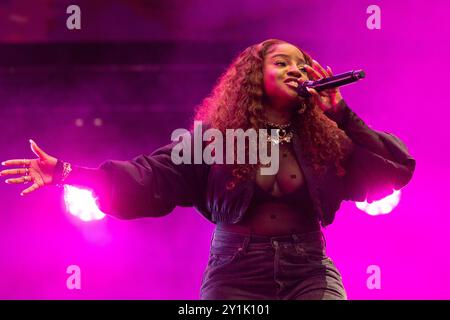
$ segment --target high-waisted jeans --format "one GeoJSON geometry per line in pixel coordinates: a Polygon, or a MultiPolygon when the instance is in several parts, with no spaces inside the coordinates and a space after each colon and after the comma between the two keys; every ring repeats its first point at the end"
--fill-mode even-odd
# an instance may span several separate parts
{"type": "Polygon", "coordinates": [[[292,234],[274,237],[237,233],[221,230],[217,226],[212,236],[209,261],[203,276],[200,298],[206,300],[343,300],[347,298],[340,274],[333,262],[326,254],[326,243],[322,232],[318,231],[301,234],[292,234]]]}

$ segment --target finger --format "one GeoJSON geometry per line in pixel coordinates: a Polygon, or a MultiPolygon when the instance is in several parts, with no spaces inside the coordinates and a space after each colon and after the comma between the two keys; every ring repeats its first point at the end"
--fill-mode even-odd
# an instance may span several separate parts
{"type": "Polygon", "coordinates": [[[35,155],[42,159],[48,157],[48,156],[35,142],[31,139],[29,139],[30,145],[32,150],[35,155]]]}
{"type": "Polygon", "coordinates": [[[45,184],[41,176],[39,175],[35,177],[34,182],[40,187],[44,186],[45,184]]]}
{"type": "Polygon", "coordinates": [[[13,178],[5,180],[5,183],[10,184],[18,184],[23,183],[28,181],[29,182],[33,180],[34,179],[30,176],[24,176],[17,178],[13,178]]]}
{"type": "Polygon", "coordinates": [[[322,77],[327,77],[328,75],[325,69],[315,60],[313,60],[313,67],[321,76],[322,77]]]}
{"type": "Polygon", "coordinates": [[[327,66],[327,70],[329,75],[332,76],[333,74],[333,72],[330,66],[327,66]]]}
{"type": "Polygon", "coordinates": [[[22,169],[11,169],[0,171],[0,176],[13,175],[22,175],[26,174],[28,169],[26,167],[25,169],[21,168],[22,169]]]}
{"type": "Polygon", "coordinates": [[[308,73],[311,77],[312,80],[317,80],[323,78],[323,76],[316,70],[312,67],[308,65],[305,65],[305,67],[308,73]]]}
{"type": "Polygon", "coordinates": [[[313,96],[318,97],[319,97],[319,94],[314,88],[306,87],[309,93],[310,92],[313,96]]]}
{"type": "Polygon", "coordinates": [[[7,160],[2,162],[2,165],[5,166],[29,166],[31,162],[31,160],[29,159],[13,159],[11,160],[7,160]]]}
{"type": "Polygon", "coordinates": [[[320,93],[315,89],[307,87],[308,92],[310,92],[312,96],[311,96],[316,104],[321,105],[323,104],[322,99],[321,93],[320,93]]]}
{"type": "Polygon", "coordinates": [[[38,189],[39,189],[39,185],[36,183],[33,184],[33,185],[28,188],[24,190],[19,194],[22,196],[24,196],[38,189]]]}
{"type": "Polygon", "coordinates": [[[335,93],[335,89],[325,89],[327,90],[323,90],[319,92],[319,95],[324,97],[333,95],[335,93]]]}

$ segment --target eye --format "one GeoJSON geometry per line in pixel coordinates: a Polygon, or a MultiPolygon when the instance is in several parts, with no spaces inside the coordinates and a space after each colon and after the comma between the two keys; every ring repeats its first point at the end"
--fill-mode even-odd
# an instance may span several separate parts
{"type": "Polygon", "coordinates": [[[282,61],[279,61],[275,62],[275,65],[284,66],[288,65],[287,64],[287,63],[282,61]]]}
{"type": "Polygon", "coordinates": [[[298,67],[300,71],[304,72],[308,72],[307,71],[306,67],[302,67],[300,66],[298,67]]]}

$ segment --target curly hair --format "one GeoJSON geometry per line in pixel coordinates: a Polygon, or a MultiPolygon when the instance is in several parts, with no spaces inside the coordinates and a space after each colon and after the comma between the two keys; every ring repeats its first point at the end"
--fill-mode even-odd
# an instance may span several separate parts
{"type": "MultiPolygon", "coordinates": [[[[195,120],[203,121],[213,128],[219,129],[223,133],[228,129],[241,129],[245,130],[252,128],[256,130],[265,128],[264,99],[266,98],[263,85],[264,59],[273,45],[288,43],[282,40],[270,39],[249,47],[239,54],[218,80],[210,95],[206,97],[196,110],[195,120]]],[[[300,138],[300,142],[305,153],[305,157],[318,175],[324,173],[328,163],[333,162],[337,176],[345,176],[344,162],[351,146],[351,140],[337,127],[336,123],[328,118],[319,107],[314,105],[308,100],[305,104],[305,109],[295,115],[292,123],[300,138]]],[[[245,178],[254,177],[258,165],[243,164],[239,165],[231,165],[233,178],[228,187],[233,188],[237,182],[245,178]]],[[[309,54],[301,50],[308,65],[312,66],[312,59],[309,54]]]]}

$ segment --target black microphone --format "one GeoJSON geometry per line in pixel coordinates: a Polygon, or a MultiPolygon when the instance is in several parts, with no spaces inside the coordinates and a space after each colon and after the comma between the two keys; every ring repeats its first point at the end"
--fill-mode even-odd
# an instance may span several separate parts
{"type": "Polygon", "coordinates": [[[319,92],[327,89],[334,88],[352,83],[357,81],[365,77],[365,72],[362,70],[357,70],[355,71],[351,71],[340,74],[334,75],[330,77],[323,78],[315,81],[306,81],[301,84],[297,89],[297,93],[301,96],[306,98],[312,95],[307,91],[306,87],[312,88],[319,92]]]}

